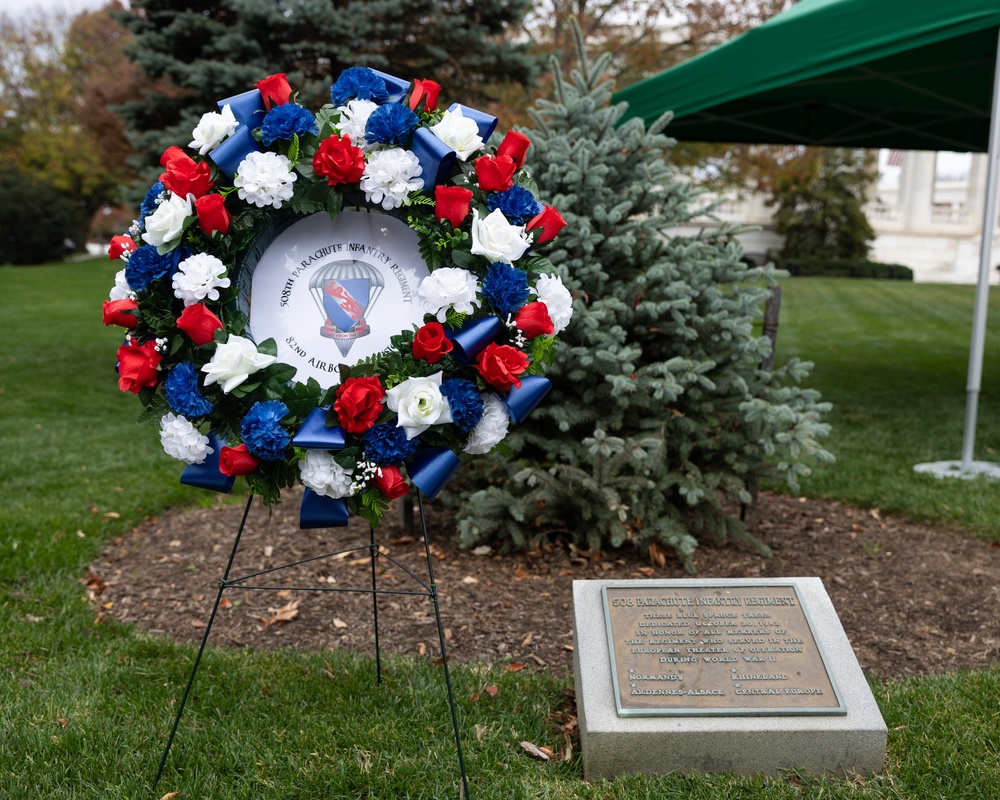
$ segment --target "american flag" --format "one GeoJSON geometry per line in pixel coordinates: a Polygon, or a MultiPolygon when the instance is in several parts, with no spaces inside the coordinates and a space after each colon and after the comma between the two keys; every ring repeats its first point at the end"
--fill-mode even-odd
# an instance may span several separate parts
{"type": "Polygon", "coordinates": [[[886,162],[887,166],[898,167],[902,165],[902,151],[894,149],[889,149],[886,162]]]}

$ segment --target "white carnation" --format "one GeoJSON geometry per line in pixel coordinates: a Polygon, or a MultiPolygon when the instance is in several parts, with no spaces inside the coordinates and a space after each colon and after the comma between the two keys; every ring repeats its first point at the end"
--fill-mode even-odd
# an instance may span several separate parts
{"type": "Polygon", "coordinates": [[[190,464],[198,464],[203,463],[207,456],[215,451],[209,445],[209,440],[207,436],[200,433],[188,419],[183,416],[168,412],[161,419],[160,425],[161,429],[160,438],[164,451],[172,457],[190,464]]]}
{"type": "Polygon", "coordinates": [[[144,223],[145,231],[142,235],[143,240],[149,245],[158,246],[171,242],[180,237],[186,218],[194,215],[191,196],[183,198],[171,192],[168,199],[160,203],[152,214],[146,217],[144,223]]]}
{"type": "Polygon", "coordinates": [[[234,133],[237,128],[238,123],[229,104],[226,104],[221,113],[215,112],[205,113],[196,127],[192,132],[192,140],[188,146],[193,149],[197,149],[200,155],[205,155],[212,151],[226,138],[234,133]]]}
{"type": "Polygon", "coordinates": [[[125,277],[125,269],[117,271],[115,278],[115,285],[111,290],[109,294],[109,299],[113,301],[124,299],[135,299],[136,295],[129,285],[125,277]]]}
{"type": "Polygon", "coordinates": [[[500,442],[506,437],[509,426],[509,420],[506,407],[502,400],[494,394],[480,394],[484,401],[484,413],[482,418],[470,434],[464,452],[475,455],[488,453],[500,442]]]}
{"type": "Polygon", "coordinates": [[[178,269],[171,280],[175,297],[182,300],[187,307],[206,299],[218,301],[220,297],[218,289],[230,287],[230,279],[225,276],[227,266],[217,257],[204,253],[198,253],[180,262],[178,269]]]}
{"type": "Polygon", "coordinates": [[[352,145],[357,146],[367,152],[371,147],[365,137],[365,130],[369,116],[379,105],[369,100],[355,100],[349,101],[345,106],[341,106],[336,109],[340,114],[340,121],[338,125],[339,132],[350,137],[352,145]]]}
{"type": "Polygon", "coordinates": [[[389,409],[397,413],[399,427],[405,430],[408,441],[434,425],[453,422],[448,402],[440,391],[442,373],[438,372],[428,377],[411,377],[386,392],[386,404],[389,409]]]}
{"type": "Polygon", "coordinates": [[[471,253],[486,256],[490,261],[511,264],[522,256],[531,244],[523,226],[512,225],[498,208],[480,220],[477,208],[474,212],[471,226],[472,240],[471,253]]]}
{"type": "Polygon", "coordinates": [[[249,376],[277,361],[276,357],[258,352],[256,345],[250,340],[234,334],[226,342],[218,344],[211,360],[200,369],[206,374],[205,386],[217,383],[222,385],[223,391],[226,395],[246,380],[249,376]]]}
{"type": "Polygon", "coordinates": [[[360,181],[360,185],[365,194],[367,201],[379,204],[387,211],[409,204],[409,193],[423,189],[424,183],[421,176],[422,169],[416,156],[411,152],[398,148],[392,148],[372,153],[360,181]]]}
{"type": "Polygon", "coordinates": [[[317,494],[335,499],[347,497],[351,495],[353,469],[345,469],[336,462],[331,451],[310,449],[306,451],[305,457],[299,464],[301,482],[317,494]]]}
{"type": "Polygon", "coordinates": [[[238,196],[243,200],[260,208],[270,206],[276,209],[281,208],[283,202],[290,200],[294,190],[293,184],[298,175],[292,171],[291,163],[285,156],[271,152],[254,152],[248,154],[240,164],[233,182],[238,189],[238,196]]]}
{"type": "Polygon", "coordinates": [[[554,327],[554,335],[560,333],[569,323],[573,315],[572,297],[558,276],[542,274],[536,282],[534,292],[547,308],[554,327]]]}
{"type": "Polygon", "coordinates": [[[480,304],[477,294],[479,287],[475,276],[467,270],[454,267],[438,268],[420,282],[418,292],[428,313],[435,314],[439,322],[444,323],[451,308],[460,313],[471,314],[480,304]]]}
{"type": "Polygon", "coordinates": [[[483,140],[479,134],[478,124],[470,118],[464,117],[459,107],[453,111],[446,111],[441,121],[430,128],[432,133],[455,152],[460,160],[465,161],[471,155],[483,148],[483,140]]]}

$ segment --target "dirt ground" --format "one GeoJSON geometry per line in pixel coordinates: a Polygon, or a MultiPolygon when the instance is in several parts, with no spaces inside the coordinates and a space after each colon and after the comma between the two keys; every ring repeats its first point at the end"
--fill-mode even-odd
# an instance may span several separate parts
{"type": "MultiPolygon", "coordinates": [[[[864,670],[887,679],[983,667],[1000,661],[1000,547],[951,530],[905,522],[869,509],[762,493],[759,509],[759,537],[775,550],[769,559],[744,549],[701,546],[697,552],[698,578],[821,576],[864,670]]],[[[690,578],[674,560],[660,567],[636,552],[587,554],[558,543],[539,551],[514,556],[458,549],[451,543],[448,516],[431,508],[427,521],[449,661],[509,661],[540,669],[567,671],[572,667],[572,581],[579,578],[690,578]]],[[[269,516],[259,504],[253,505],[229,579],[332,552],[361,548],[267,574],[251,582],[275,588],[263,591],[227,589],[211,632],[211,644],[231,647],[374,650],[373,599],[368,593],[292,591],[291,586],[324,589],[370,589],[372,580],[368,526],[356,519],[345,529],[299,530],[297,496],[291,495],[269,516]]],[[[168,512],[113,543],[84,578],[99,616],[109,616],[179,640],[197,641],[204,633],[243,511],[243,505],[217,505],[210,508],[168,512]]],[[[388,594],[378,599],[379,634],[382,651],[440,656],[433,607],[424,595],[388,594]]],[[[376,568],[377,588],[402,592],[423,591],[402,567],[427,584],[427,565],[420,534],[407,536],[393,509],[375,534],[382,553],[376,568]]]]}

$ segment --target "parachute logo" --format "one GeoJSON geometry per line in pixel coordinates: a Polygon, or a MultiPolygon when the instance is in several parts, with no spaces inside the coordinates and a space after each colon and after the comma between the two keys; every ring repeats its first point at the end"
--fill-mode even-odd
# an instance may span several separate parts
{"type": "Polygon", "coordinates": [[[324,323],[320,330],[321,336],[335,342],[342,356],[346,357],[356,340],[369,334],[371,330],[365,319],[383,291],[384,283],[381,273],[370,265],[356,260],[342,260],[334,262],[319,270],[313,275],[309,283],[310,292],[319,310],[324,323]]]}

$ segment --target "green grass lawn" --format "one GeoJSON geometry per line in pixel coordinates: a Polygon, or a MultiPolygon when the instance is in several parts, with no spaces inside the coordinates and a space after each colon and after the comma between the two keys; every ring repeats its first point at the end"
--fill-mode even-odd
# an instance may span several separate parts
{"type": "MultiPolygon", "coordinates": [[[[171,505],[210,501],[209,495],[178,485],[179,465],[161,453],[155,429],[137,428],[138,402],[118,392],[112,367],[121,332],[100,326],[100,310],[117,265],[98,261],[72,265],[0,270],[0,441],[0,777],[0,798],[135,799],[179,791],[179,800],[457,797],[457,769],[440,668],[423,660],[390,658],[384,684],[374,687],[372,660],[348,653],[266,653],[208,648],[162,783],[154,795],[150,787],[195,650],[129,627],[97,621],[78,580],[106,541],[171,505]]],[[[910,461],[958,456],[967,329],[961,308],[971,305],[971,289],[806,280],[788,283],[779,339],[783,356],[794,352],[819,362],[813,383],[838,405],[830,444],[841,460],[811,480],[803,490],[988,531],[997,505],[975,504],[975,492],[956,484],[940,485],[908,475],[910,461]]],[[[788,775],[777,779],[706,776],[635,777],[587,785],[577,753],[569,762],[545,763],[524,756],[520,741],[560,748],[564,738],[548,719],[565,707],[569,678],[499,666],[463,665],[453,670],[473,798],[496,799],[815,798],[888,800],[985,797],[1000,771],[1000,670],[872,685],[889,729],[888,763],[881,776],[849,781],[788,775]]],[[[996,391],[984,394],[981,442],[997,441],[996,391]]],[[[983,383],[997,383],[996,359],[983,383]]],[[[995,332],[987,352],[1000,352],[995,332]]]]}

